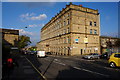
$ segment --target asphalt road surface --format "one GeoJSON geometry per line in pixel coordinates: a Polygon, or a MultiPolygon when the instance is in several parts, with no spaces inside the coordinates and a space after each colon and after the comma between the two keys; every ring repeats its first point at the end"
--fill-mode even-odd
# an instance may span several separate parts
{"type": "Polygon", "coordinates": [[[87,79],[87,78],[90,79],[95,79],[93,78],[98,79],[118,79],[118,78],[120,74],[120,69],[118,68],[110,68],[108,65],[107,60],[98,59],[96,60],[87,60],[83,59],[80,57],[65,57],[55,56],[51,55],[43,58],[38,58],[34,55],[25,55],[25,56],[36,68],[43,76],[49,80],[54,79],[54,80],[61,79],[68,79],[66,80],[71,79],[75,80],[84,79],[82,78],[87,79]]]}

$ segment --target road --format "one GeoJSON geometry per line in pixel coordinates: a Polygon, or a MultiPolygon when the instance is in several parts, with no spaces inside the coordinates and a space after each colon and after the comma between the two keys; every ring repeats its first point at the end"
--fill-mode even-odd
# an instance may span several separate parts
{"type": "Polygon", "coordinates": [[[112,79],[116,79],[118,78],[120,73],[120,69],[116,68],[114,69],[109,67],[107,61],[105,60],[100,59],[96,60],[87,60],[83,59],[80,57],[67,57],[55,56],[51,55],[44,58],[38,58],[34,55],[27,55],[25,56],[34,66],[35,64],[35,66],[40,72],[44,76],[49,80],[50,79],[70,79],[68,78],[75,80],[75,79],[86,78],[91,78],[91,79],[95,78],[99,79],[103,78],[110,79],[108,78],[112,79]]]}

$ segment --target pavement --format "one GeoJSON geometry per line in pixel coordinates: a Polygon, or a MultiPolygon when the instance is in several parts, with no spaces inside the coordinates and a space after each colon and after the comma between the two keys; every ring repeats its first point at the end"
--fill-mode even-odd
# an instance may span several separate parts
{"type": "Polygon", "coordinates": [[[15,56],[16,61],[17,65],[18,66],[13,67],[15,68],[11,70],[4,67],[3,66],[2,73],[2,80],[44,80],[44,79],[41,75],[39,71],[33,66],[35,65],[31,65],[33,64],[29,62],[27,58],[23,55],[19,54],[16,55],[18,56],[15,56]]]}

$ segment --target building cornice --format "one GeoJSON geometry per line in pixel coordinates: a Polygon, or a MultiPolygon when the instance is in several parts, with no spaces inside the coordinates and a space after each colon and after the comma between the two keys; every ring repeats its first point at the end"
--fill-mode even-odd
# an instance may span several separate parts
{"type": "Polygon", "coordinates": [[[83,7],[78,5],[70,4],[69,5],[66,5],[66,8],[62,8],[62,11],[60,11],[59,13],[57,13],[57,15],[55,15],[56,16],[51,18],[51,20],[47,24],[45,24],[45,26],[43,26],[43,28],[41,29],[41,33],[43,31],[43,29],[47,28],[48,26],[54,22],[59,18],[64,15],[64,14],[67,13],[69,10],[76,10],[76,11],[86,12],[91,14],[94,14],[94,15],[99,15],[98,10],[90,9],[90,8],[83,7]],[[76,9],[76,8],[73,8],[73,6],[75,6],[80,8],[81,7],[81,8],[87,9],[85,11],[84,10],[76,9]],[[89,12],[89,10],[92,10],[92,11],[97,11],[97,13],[89,12]],[[89,10],[88,10],[89,9],[89,10]]]}
{"type": "MultiPolygon", "coordinates": [[[[64,34],[57,36],[56,36],[42,40],[39,42],[39,43],[43,41],[44,41],[55,38],[62,37],[66,35],[73,34],[86,34],[86,33],[73,32],[69,32],[69,33],[64,34]]],[[[87,33],[87,35],[91,35],[100,36],[97,34],[89,34],[87,33]]]]}

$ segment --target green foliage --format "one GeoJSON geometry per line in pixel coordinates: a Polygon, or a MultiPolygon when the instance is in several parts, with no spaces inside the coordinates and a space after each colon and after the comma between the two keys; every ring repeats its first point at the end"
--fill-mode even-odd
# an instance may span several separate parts
{"type": "Polygon", "coordinates": [[[36,50],[37,47],[34,46],[32,47],[28,49],[32,51],[36,50]]]}
{"type": "Polygon", "coordinates": [[[25,35],[21,35],[20,37],[19,35],[19,42],[18,43],[19,47],[18,45],[19,49],[20,49],[25,47],[29,45],[30,45],[31,41],[30,42],[30,37],[29,37],[25,35]]]}

